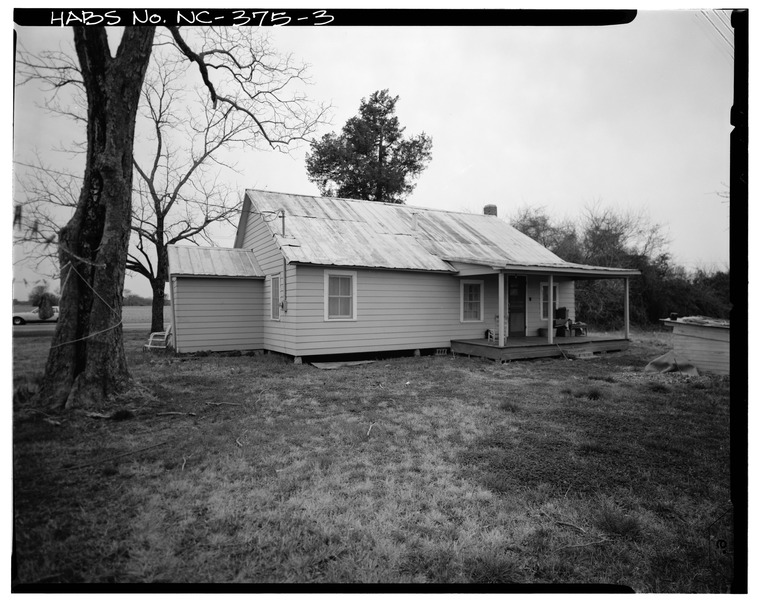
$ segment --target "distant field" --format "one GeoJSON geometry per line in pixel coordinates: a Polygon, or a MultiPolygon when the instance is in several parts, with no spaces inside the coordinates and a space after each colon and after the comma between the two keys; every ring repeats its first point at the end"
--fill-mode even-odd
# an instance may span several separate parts
{"type": "MultiPolygon", "coordinates": [[[[151,307],[147,306],[132,306],[128,307],[123,307],[123,319],[124,323],[150,323],[151,319],[151,307]]],[[[30,305],[15,305],[13,308],[13,312],[22,312],[31,310],[33,307],[30,305]]],[[[170,318],[170,306],[166,306],[164,309],[164,322],[169,322],[170,318]]]]}
{"type": "MultiPolygon", "coordinates": [[[[123,321],[126,323],[150,323],[151,319],[151,307],[143,306],[136,307],[123,307],[123,321]]],[[[169,305],[164,308],[164,322],[169,322],[171,313],[169,305]]]]}

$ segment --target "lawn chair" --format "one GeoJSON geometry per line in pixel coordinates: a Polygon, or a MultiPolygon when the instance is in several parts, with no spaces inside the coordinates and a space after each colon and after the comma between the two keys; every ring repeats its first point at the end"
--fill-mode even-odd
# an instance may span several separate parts
{"type": "Polygon", "coordinates": [[[156,349],[160,349],[165,350],[171,346],[171,325],[169,325],[164,332],[155,332],[150,334],[148,341],[143,347],[143,352],[156,349]]]}

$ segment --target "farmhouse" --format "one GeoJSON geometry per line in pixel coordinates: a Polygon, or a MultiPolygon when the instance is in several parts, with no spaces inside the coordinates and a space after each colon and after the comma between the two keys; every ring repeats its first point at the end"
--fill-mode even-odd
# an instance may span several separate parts
{"type": "Polygon", "coordinates": [[[169,271],[175,351],[182,353],[204,350],[271,350],[299,359],[313,356],[405,350],[452,349],[457,352],[503,359],[560,355],[568,344],[589,352],[626,349],[629,335],[628,283],[637,271],[568,263],[497,217],[495,206],[487,205],[484,214],[470,214],[393,204],[247,190],[233,249],[169,246],[169,271]],[[597,278],[621,278],[625,283],[625,332],[613,339],[593,337],[591,324],[575,324],[574,281],[597,278]]]}

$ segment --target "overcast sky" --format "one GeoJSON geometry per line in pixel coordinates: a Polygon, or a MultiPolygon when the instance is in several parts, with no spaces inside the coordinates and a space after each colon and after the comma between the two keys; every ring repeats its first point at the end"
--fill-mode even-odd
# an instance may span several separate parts
{"type": "MultiPolygon", "coordinates": [[[[500,216],[505,218],[524,205],[543,206],[557,218],[580,216],[584,208],[595,203],[621,210],[643,210],[667,231],[674,261],[686,267],[728,268],[729,206],[718,194],[728,192],[730,115],[733,93],[733,61],[730,55],[731,32],[720,19],[728,21],[729,13],[703,15],[693,10],[640,11],[632,24],[608,27],[369,27],[271,28],[273,46],[308,61],[314,85],[308,89],[313,99],[334,104],[332,123],[318,134],[340,130],[348,118],[357,114],[361,99],[382,88],[400,97],[396,112],[408,135],[424,132],[433,138],[432,160],[407,204],[480,213],[484,204],[498,204],[500,216]]],[[[305,147],[289,156],[262,151],[243,156],[240,176],[233,178],[239,187],[318,195],[317,188],[305,176],[305,147]]],[[[48,153],[66,130],[34,105],[32,91],[16,90],[14,160],[28,163],[36,152],[48,153]]],[[[19,30],[19,40],[35,47],[72,39],[69,29],[19,30]]],[[[125,287],[148,296],[147,280],[131,277],[125,287]]],[[[233,231],[219,232],[218,245],[233,245],[233,231]]],[[[17,267],[16,280],[35,278],[17,267]]],[[[26,298],[16,285],[16,297],[26,298]]]]}

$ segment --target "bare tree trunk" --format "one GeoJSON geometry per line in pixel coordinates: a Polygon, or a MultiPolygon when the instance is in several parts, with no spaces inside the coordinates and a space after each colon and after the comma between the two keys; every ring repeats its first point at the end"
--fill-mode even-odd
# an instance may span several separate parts
{"type": "Polygon", "coordinates": [[[164,323],[165,285],[168,277],[168,254],[164,231],[164,217],[157,211],[158,216],[156,226],[156,239],[160,242],[156,244],[156,252],[157,256],[155,277],[150,280],[153,294],[151,332],[159,332],[164,331],[165,324],[164,323]]]}
{"type": "Polygon", "coordinates": [[[151,283],[153,297],[152,302],[151,332],[157,332],[164,331],[165,327],[164,320],[165,290],[165,281],[152,280],[151,283]]]}
{"type": "Polygon", "coordinates": [[[96,404],[124,390],[131,381],[124,352],[121,319],[125,270],[130,232],[132,185],[132,158],[135,120],[141,86],[149,60],[155,31],[153,27],[125,28],[116,56],[111,58],[106,31],[100,27],[77,27],[73,34],[88,99],[87,160],[82,189],[74,216],[60,232],[59,259],[61,266],[61,293],[59,321],[54,335],[40,391],[40,400],[54,407],[70,407],[96,404]]]}
{"type": "MultiPolygon", "coordinates": [[[[153,295],[152,306],[152,315],[151,332],[157,332],[164,331],[165,326],[164,319],[165,291],[165,286],[168,275],[168,254],[166,244],[163,242],[157,245],[157,261],[156,276],[150,280],[153,295]]],[[[159,240],[163,240],[162,224],[161,226],[159,240]]]]}

